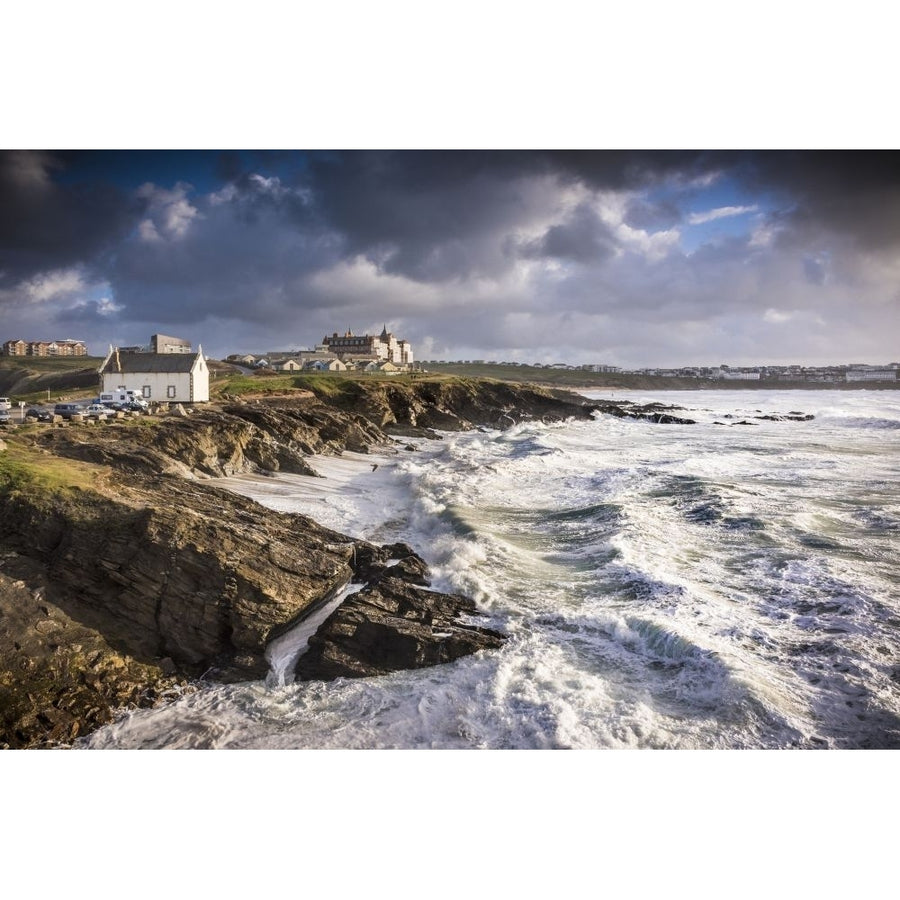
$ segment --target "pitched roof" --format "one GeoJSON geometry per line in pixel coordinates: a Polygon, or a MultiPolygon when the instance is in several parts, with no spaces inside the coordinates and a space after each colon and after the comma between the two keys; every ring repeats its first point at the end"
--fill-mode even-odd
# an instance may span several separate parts
{"type": "Polygon", "coordinates": [[[120,353],[118,353],[119,364],[117,364],[115,351],[108,358],[100,371],[100,375],[120,372],[119,363],[123,374],[152,373],[190,373],[200,353],[193,354],[120,353]]]}

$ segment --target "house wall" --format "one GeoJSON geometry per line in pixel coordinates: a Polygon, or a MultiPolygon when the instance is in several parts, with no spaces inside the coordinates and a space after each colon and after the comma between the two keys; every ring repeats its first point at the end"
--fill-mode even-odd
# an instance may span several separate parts
{"type": "Polygon", "coordinates": [[[173,402],[196,403],[209,401],[209,381],[208,368],[202,359],[195,365],[192,373],[107,373],[102,376],[102,392],[113,391],[120,387],[140,392],[146,400],[156,402],[173,402]]]}

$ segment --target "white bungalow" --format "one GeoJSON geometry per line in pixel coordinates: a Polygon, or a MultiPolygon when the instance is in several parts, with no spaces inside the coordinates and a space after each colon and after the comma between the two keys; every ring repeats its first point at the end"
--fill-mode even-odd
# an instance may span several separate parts
{"type": "Polygon", "coordinates": [[[307,365],[311,368],[317,371],[339,372],[347,370],[347,367],[340,359],[334,358],[327,360],[317,360],[307,365]]]}
{"type": "Polygon", "coordinates": [[[296,359],[288,359],[277,362],[273,362],[270,367],[276,371],[293,372],[302,370],[304,366],[302,362],[296,359]]]}
{"type": "Polygon", "coordinates": [[[201,348],[194,354],[121,353],[111,347],[99,371],[101,382],[101,392],[113,392],[120,388],[139,392],[146,401],[194,403],[209,402],[209,368],[201,348]]]}

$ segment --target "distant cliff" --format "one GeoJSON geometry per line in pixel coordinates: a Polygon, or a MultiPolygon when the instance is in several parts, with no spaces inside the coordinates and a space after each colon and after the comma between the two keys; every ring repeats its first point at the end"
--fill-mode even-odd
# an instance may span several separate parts
{"type": "Polygon", "coordinates": [[[75,357],[62,360],[50,358],[3,357],[0,360],[0,396],[12,397],[46,392],[50,389],[55,395],[65,391],[78,392],[99,388],[99,382],[97,371],[99,360],[95,361],[91,358],[75,357]]]}

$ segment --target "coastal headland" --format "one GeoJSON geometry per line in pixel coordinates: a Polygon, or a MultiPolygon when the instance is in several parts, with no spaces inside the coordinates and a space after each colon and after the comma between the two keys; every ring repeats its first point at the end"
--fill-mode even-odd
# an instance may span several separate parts
{"type": "Polygon", "coordinates": [[[438,438],[443,431],[506,427],[530,418],[552,421],[591,416],[596,410],[665,422],[686,422],[662,408],[588,402],[574,394],[526,386],[464,379],[402,383],[322,378],[288,394],[244,399],[229,396],[187,412],[182,406],[151,416],[116,417],[96,424],[31,424],[5,431],[0,456],[0,744],[10,748],[61,746],[111,720],[118,708],[149,706],[205,680],[229,681],[265,678],[267,644],[351,583],[365,585],[320,626],[296,675],[307,680],[366,676],[452,661],[462,655],[501,646],[503,634],[472,622],[478,613],[471,599],[429,590],[427,563],[407,544],[377,546],[328,530],[306,516],[275,512],[217,486],[217,476],[285,472],[314,475],[313,457],[351,452],[413,453],[419,438],[438,438]]]}

